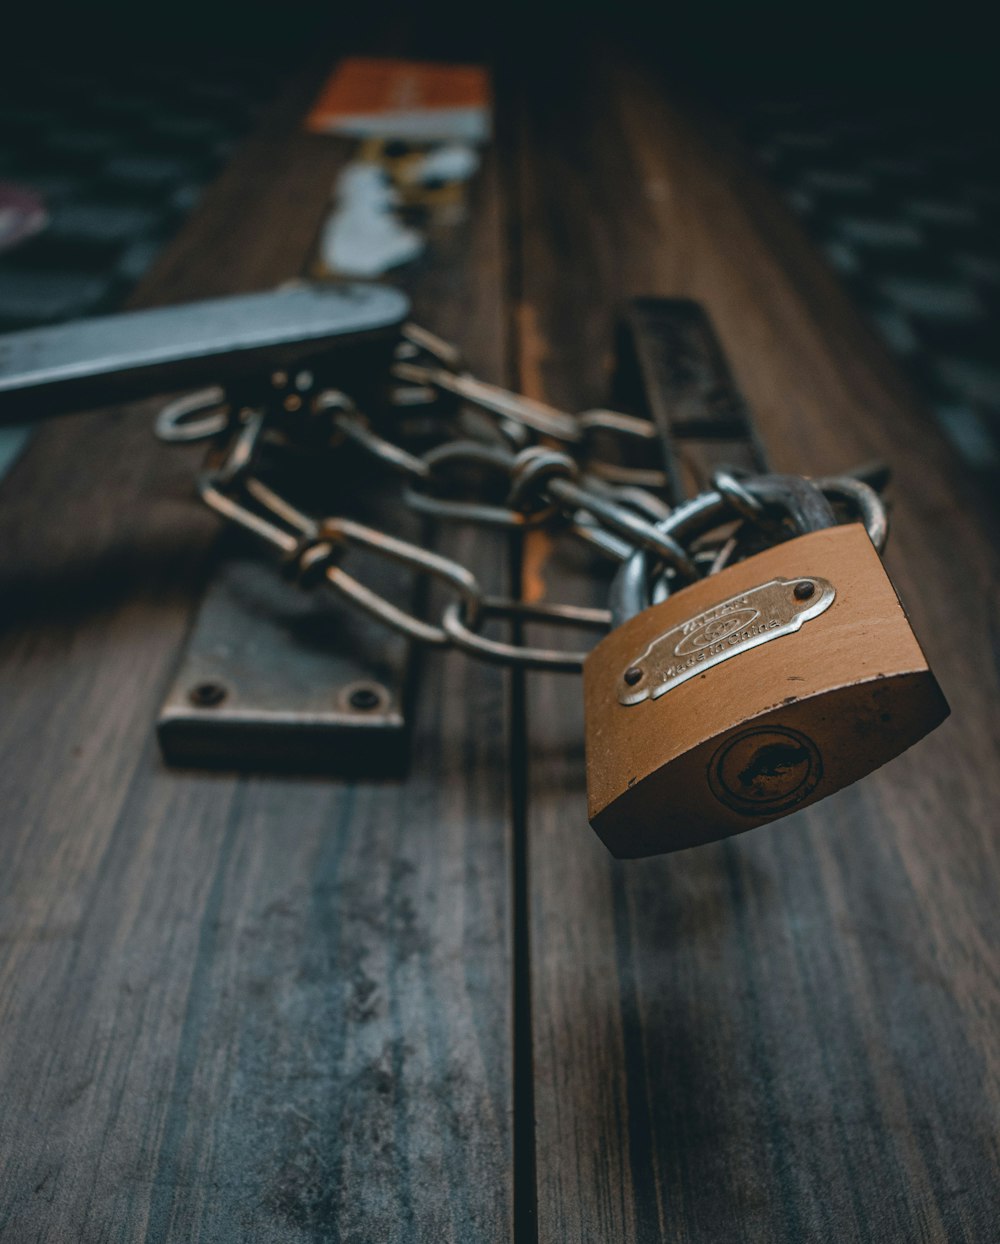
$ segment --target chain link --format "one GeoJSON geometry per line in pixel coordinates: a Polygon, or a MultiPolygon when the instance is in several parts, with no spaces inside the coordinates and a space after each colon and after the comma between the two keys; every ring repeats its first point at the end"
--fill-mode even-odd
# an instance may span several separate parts
{"type": "MultiPolygon", "coordinates": [[[[334,449],[349,443],[374,463],[404,480],[401,499],[410,510],[433,519],[519,530],[542,527],[571,533],[619,564],[609,610],[546,602],[535,604],[486,595],[473,572],[455,560],[345,516],[312,518],[264,481],[257,468],[264,448],[288,447],[291,438],[278,409],[229,403],[220,389],[205,390],[170,403],[157,420],[157,434],[169,442],[211,441],[197,490],[208,507],[274,548],[291,575],[307,586],[320,581],[381,622],[416,641],[437,648],[453,647],[490,662],[548,670],[579,671],[587,653],[491,639],[481,633],[484,623],[500,619],[521,628],[527,624],[604,630],[681,586],[719,570],[763,540],[770,543],[789,534],[780,502],[806,505],[814,492],[864,524],[879,551],[887,535],[885,509],[877,493],[863,479],[840,475],[804,484],[795,477],[749,477],[732,470],[715,471],[711,490],[672,509],[652,490],[664,488],[668,474],[659,468],[624,466],[596,455],[600,437],[647,443],[658,438],[652,422],[616,411],[592,410],[575,416],[480,380],[465,370],[458,349],[417,325],[405,326],[391,375],[404,385],[393,392],[391,414],[374,421],[358,410],[349,395],[332,389],[313,398],[310,445],[334,449]],[[353,550],[408,566],[421,578],[438,581],[449,594],[437,621],[428,621],[381,595],[343,567],[353,550]],[[419,452],[416,440],[404,445],[407,421],[430,418],[433,444],[419,452]],[[495,500],[482,500],[482,479],[493,479],[495,500]],[[479,413],[476,421],[459,419],[468,406],[479,413]]],[[[866,478],[882,480],[884,471],[866,467],[866,478]]]]}

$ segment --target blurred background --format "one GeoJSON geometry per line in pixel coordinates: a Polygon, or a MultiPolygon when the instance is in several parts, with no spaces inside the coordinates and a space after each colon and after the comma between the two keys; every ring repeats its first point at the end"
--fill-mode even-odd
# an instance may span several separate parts
{"type": "MultiPolygon", "coordinates": [[[[4,17],[0,111],[0,332],[23,329],[120,309],[256,122],[268,100],[306,63],[358,52],[392,53],[394,41],[431,59],[479,61],[493,68],[498,82],[523,59],[559,61],[620,43],[668,78],[674,92],[717,117],[743,141],[878,334],[974,478],[989,491],[1000,467],[1000,363],[997,327],[1000,310],[1000,162],[997,158],[995,54],[982,20],[960,9],[848,5],[503,4],[347,5],[301,0],[272,4],[206,3],[12,6],[4,17]]],[[[0,431],[0,471],[15,457],[27,433],[0,431]]],[[[561,106],[555,80],[548,108],[561,106]]]]}

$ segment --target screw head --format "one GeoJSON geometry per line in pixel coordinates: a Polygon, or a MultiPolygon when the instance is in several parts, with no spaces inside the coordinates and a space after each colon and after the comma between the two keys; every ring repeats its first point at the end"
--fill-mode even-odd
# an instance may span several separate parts
{"type": "Polygon", "coordinates": [[[362,711],[370,711],[378,707],[381,702],[381,698],[377,691],[370,687],[358,687],[352,691],[349,697],[349,703],[352,708],[362,711]]]}
{"type": "Polygon", "coordinates": [[[795,599],[802,601],[810,599],[815,593],[815,584],[810,581],[801,581],[794,586],[793,593],[795,599]]]}
{"type": "Polygon", "coordinates": [[[207,681],[195,685],[189,692],[189,700],[197,708],[215,708],[224,701],[228,694],[227,688],[220,683],[207,681]]]}
{"type": "Polygon", "coordinates": [[[631,666],[624,672],[624,680],[628,686],[635,686],[643,677],[643,673],[642,669],[636,666],[631,666]]]}

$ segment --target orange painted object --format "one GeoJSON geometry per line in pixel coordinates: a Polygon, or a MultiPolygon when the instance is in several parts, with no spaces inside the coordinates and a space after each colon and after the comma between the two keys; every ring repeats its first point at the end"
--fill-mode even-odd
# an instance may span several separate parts
{"type": "Polygon", "coordinates": [[[324,84],[306,120],[306,128],[314,132],[331,132],[356,118],[385,118],[416,112],[489,109],[491,105],[490,77],[486,69],[475,65],[426,62],[387,58],[352,57],[342,61],[324,84]]]}
{"type": "Polygon", "coordinates": [[[950,711],[865,528],[852,524],[810,533],[773,548],[684,589],[619,626],[592,651],[583,667],[589,821],[615,856],[634,857],[658,854],[716,840],[770,822],[832,794],[892,759],[938,725],[950,711]],[[772,616],[762,612],[760,591],[766,584],[777,605],[772,616]],[[783,629],[799,608],[798,630],[783,629]]]}

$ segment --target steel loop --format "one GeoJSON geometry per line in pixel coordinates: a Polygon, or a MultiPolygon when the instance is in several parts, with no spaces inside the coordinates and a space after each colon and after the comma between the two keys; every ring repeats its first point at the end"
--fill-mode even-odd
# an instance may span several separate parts
{"type": "Polygon", "coordinates": [[[646,441],[658,439],[656,425],[648,419],[602,408],[585,411],[576,416],[579,425],[585,436],[599,431],[646,441]]]}
{"type": "Polygon", "coordinates": [[[610,559],[620,562],[626,561],[634,552],[634,545],[606,530],[588,515],[581,511],[571,522],[569,528],[572,534],[591,546],[610,559]]]}
{"type": "Polygon", "coordinates": [[[847,476],[817,478],[815,483],[827,497],[845,500],[855,508],[876,550],[881,553],[885,547],[888,537],[888,514],[885,506],[875,489],[861,480],[847,476]]]}
{"type": "MultiPolygon", "coordinates": [[[[656,523],[662,522],[671,512],[670,507],[658,497],[642,488],[630,486],[612,486],[601,480],[595,480],[590,476],[584,476],[584,485],[591,489],[603,490],[609,498],[626,507],[632,509],[651,522],[656,523]]],[[[581,510],[574,515],[570,527],[572,533],[613,560],[621,562],[627,560],[635,550],[634,544],[607,530],[589,514],[581,510]]]]}
{"type": "Polygon", "coordinates": [[[577,443],[581,438],[581,432],[576,418],[545,404],[476,378],[466,373],[456,374],[443,368],[425,367],[417,364],[398,362],[392,367],[392,373],[396,378],[420,384],[427,384],[450,393],[497,416],[523,425],[542,435],[570,443],[577,443]]]}
{"type": "Polygon", "coordinates": [[[246,419],[233,439],[222,461],[215,474],[218,482],[227,486],[231,486],[248,472],[254,460],[266,420],[266,415],[263,409],[246,410],[246,419]]]}
{"type": "Polygon", "coordinates": [[[309,538],[314,537],[318,529],[316,522],[254,476],[243,481],[244,490],[260,505],[300,535],[309,538]]]}
{"type": "Polygon", "coordinates": [[[602,493],[614,501],[634,510],[652,522],[658,523],[668,518],[672,511],[672,507],[660,497],[643,488],[632,485],[613,485],[602,479],[584,475],[582,483],[590,490],[602,493]]]}
{"type": "Polygon", "coordinates": [[[566,479],[556,478],[548,482],[547,491],[561,505],[573,511],[580,509],[591,514],[609,529],[639,548],[653,553],[686,579],[692,580],[698,577],[698,572],[690,556],[681,545],[666,529],[665,522],[654,525],[633,512],[566,479]]]}
{"type": "MultiPolygon", "coordinates": [[[[362,548],[440,580],[456,591],[474,623],[478,620],[482,599],[481,589],[474,575],[455,561],[347,518],[324,519],[318,526],[318,539],[322,542],[362,548]]],[[[443,628],[424,621],[394,604],[343,570],[340,565],[326,565],[325,576],[328,584],[379,621],[412,638],[436,647],[446,647],[452,640],[443,628]]]]}
{"type": "Polygon", "coordinates": [[[168,443],[186,443],[213,439],[226,430],[230,417],[230,412],[223,389],[219,386],[212,386],[177,398],[167,403],[158,413],[155,424],[155,435],[161,440],[168,443]]]}
{"type": "Polygon", "coordinates": [[[514,468],[516,457],[514,453],[500,445],[494,445],[471,439],[465,439],[442,443],[427,451],[422,457],[431,475],[442,475],[442,466],[452,466],[456,463],[470,463],[500,471],[509,476],[514,468]]]}
{"type": "MultiPolygon", "coordinates": [[[[588,653],[518,645],[489,639],[479,634],[473,621],[465,619],[460,601],[448,603],[443,613],[441,624],[455,646],[480,658],[498,664],[559,672],[579,672],[588,653]]],[[[604,629],[611,623],[609,611],[566,605],[531,604],[499,598],[485,598],[480,604],[479,619],[497,618],[604,629]]]]}
{"type": "Polygon", "coordinates": [[[334,426],[348,438],[365,450],[370,456],[400,474],[419,480],[425,480],[431,475],[431,469],[424,460],[374,432],[362,416],[344,411],[334,417],[334,426]]]}
{"type": "Polygon", "coordinates": [[[407,385],[395,386],[390,390],[389,403],[392,407],[403,409],[409,409],[434,406],[440,398],[438,392],[429,386],[407,385]]]}
{"type": "MultiPolygon", "coordinates": [[[[513,508],[478,501],[456,500],[435,496],[414,487],[408,487],[403,494],[404,501],[411,509],[433,518],[514,529],[540,525],[551,517],[555,507],[551,506],[527,514],[513,508]]],[[[432,477],[444,476],[443,467],[453,468],[463,463],[487,467],[509,477],[516,467],[517,456],[501,446],[470,440],[443,443],[426,452],[422,459],[432,477]]]]}
{"type": "Polygon", "coordinates": [[[269,543],[286,557],[296,556],[300,542],[298,538],[258,515],[229,496],[218,487],[214,474],[206,472],[198,480],[198,493],[203,502],[220,515],[269,543]]]}
{"type": "Polygon", "coordinates": [[[434,358],[448,369],[457,372],[464,371],[462,354],[456,346],[435,334],[412,322],[407,322],[402,329],[402,336],[405,341],[434,358]]]}
{"type": "Polygon", "coordinates": [[[551,509],[527,515],[519,511],[486,503],[454,500],[440,498],[408,486],[403,493],[403,501],[411,509],[430,518],[447,521],[472,523],[480,525],[514,529],[540,525],[550,517],[551,509]]]}
{"type": "Polygon", "coordinates": [[[357,407],[353,399],[341,390],[327,388],[319,392],[315,397],[312,404],[315,411],[332,411],[356,413],[357,407]]]}
{"type": "Polygon", "coordinates": [[[748,521],[758,524],[764,513],[764,505],[750,490],[743,485],[733,472],[726,469],[717,469],[711,477],[712,485],[729,503],[735,511],[748,521]]]}
{"type": "MultiPolygon", "coordinates": [[[[718,490],[709,490],[677,506],[666,520],[658,524],[658,529],[677,541],[689,544],[735,517],[729,502],[718,490]]],[[[611,585],[610,602],[614,625],[618,625],[645,609],[652,601],[650,586],[650,560],[645,549],[637,549],[620,568],[611,585]]]]}
{"type": "Polygon", "coordinates": [[[312,586],[326,576],[326,572],[344,550],[332,541],[313,540],[301,542],[295,559],[294,570],[299,583],[304,586],[312,586]]]}
{"type": "Polygon", "coordinates": [[[590,451],[584,454],[587,473],[614,484],[661,489],[668,487],[669,479],[667,472],[660,468],[626,466],[620,463],[607,461],[594,455],[589,444],[597,434],[603,433],[647,443],[658,438],[658,433],[654,423],[646,418],[606,409],[593,409],[578,414],[577,420],[590,451]]]}
{"type": "Polygon", "coordinates": [[[508,504],[515,509],[529,509],[536,500],[546,500],[545,491],[551,492],[551,483],[557,479],[575,481],[579,478],[579,469],[575,461],[565,453],[540,447],[530,447],[518,453],[513,464],[508,504]]]}
{"type": "Polygon", "coordinates": [[[670,482],[669,477],[665,471],[655,468],[628,467],[591,457],[586,458],[585,469],[588,475],[595,476],[611,484],[636,487],[646,489],[666,489],[670,482]]]}

